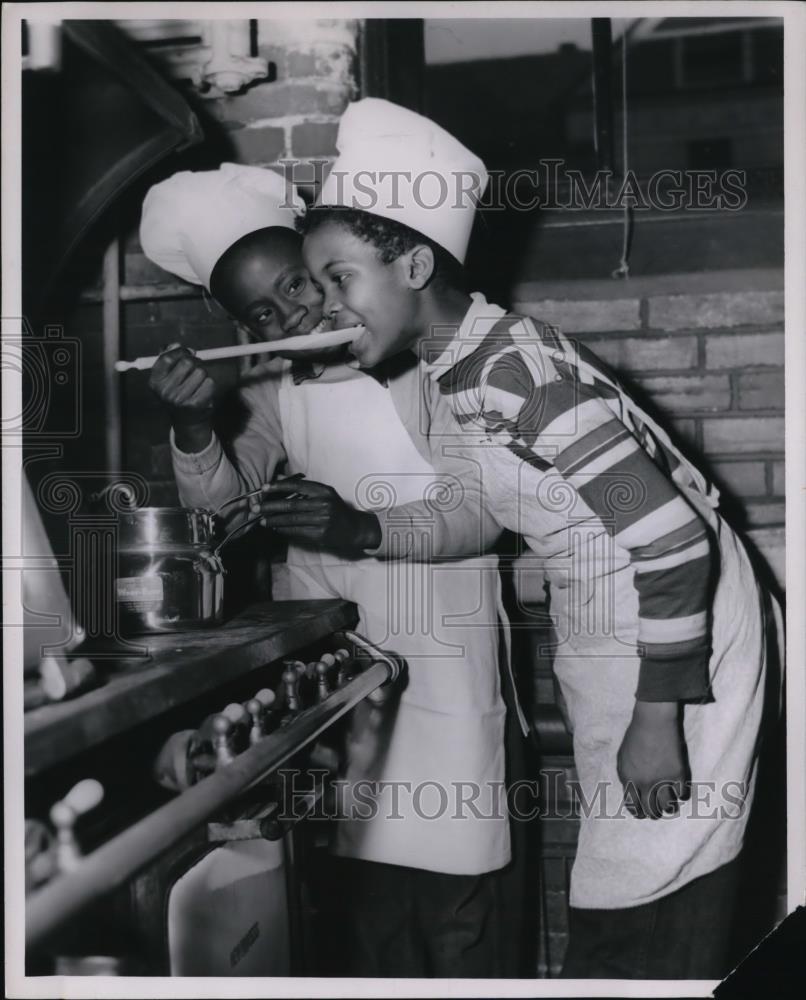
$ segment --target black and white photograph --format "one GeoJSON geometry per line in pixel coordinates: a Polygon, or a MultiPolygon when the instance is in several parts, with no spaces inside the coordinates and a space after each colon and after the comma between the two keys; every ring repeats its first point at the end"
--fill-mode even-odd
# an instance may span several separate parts
{"type": "Polygon", "coordinates": [[[806,358],[803,7],[784,3],[63,3],[3,3],[3,166],[2,443],[6,996],[16,997],[801,996],[806,893],[805,781],[806,358]]]}

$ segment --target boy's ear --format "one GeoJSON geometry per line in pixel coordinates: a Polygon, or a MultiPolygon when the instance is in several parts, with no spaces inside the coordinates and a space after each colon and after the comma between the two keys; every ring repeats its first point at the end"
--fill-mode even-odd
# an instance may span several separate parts
{"type": "Polygon", "coordinates": [[[433,252],[431,248],[423,244],[415,247],[400,258],[404,268],[406,282],[412,289],[419,290],[425,287],[433,277],[436,268],[436,264],[433,252]]]}

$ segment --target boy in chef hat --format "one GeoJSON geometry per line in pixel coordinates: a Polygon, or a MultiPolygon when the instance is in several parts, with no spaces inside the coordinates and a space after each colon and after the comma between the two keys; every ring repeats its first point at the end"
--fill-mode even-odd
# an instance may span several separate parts
{"type": "MultiPolygon", "coordinates": [[[[271,341],[288,336],[319,332],[329,327],[321,312],[321,297],[309,280],[300,256],[300,239],[295,230],[295,223],[305,210],[305,204],[294,187],[273,170],[225,162],[217,171],[182,171],[150,188],[144,201],[140,229],[140,242],[147,257],[165,270],[193,284],[202,286],[255,338],[271,341]]],[[[201,453],[213,439],[212,418],[217,386],[203,365],[184,347],[174,344],[162,354],[151,372],[150,385],[171,412],[175,464],[191,470],[183,455],[201,453]]],[[[334,357],[344,352],[338,347],[318,352],[318,357],[334,357]]],[[[287,358],[304,356],[307,352],[295,351],[278,355],[287,358]]]]}
{"type": "MultiPolygon", "coordinates": [[[[362,365],[373,365],[407,348],[418,351],[422,370],[451,408],[462,431],[444,439],[445,449],[480,463],[485,501],[501,525],[523,535],[545,568],[558,637],[554,664],[573,728],[576,766],[585,803],[571,885],[570,941],[564,975],[573,977],[720,978],[728,971],[724,966],[737,864],[753,790],[765,671],[763,595],[742,544],[716,511],[718,494],[592,353],[543,323],[511,314],[465,289],[461,271],[484,169],[478,158],[432,121],[384,101],[368,98],[347,108],[336,141],[340,153],[315,209],[304,219],[304,258],[336,326],[364,325],[367,331],[350,348],[362,365]],[[688,781],[714,783],[707,811],[689,793],[688,781]],[[396,171],[397,191],[391,194],[389,172],[396,171]]],[[[374,533],[379,557],[416,552],[417,542],[401,545],[399,525],[437,524],[428,541],[436,558],[470,552],[450,529],[451,514],[425,501],[379,513],[374,533]]]]}
{"type": "MultiPolygon", "coordinates": [[[[511,912],[521,885],[505,891],[499,872],[511,859],[509,823],[501,796],[505,774],[505,709],[499,672],[497,559],[456,560],[442,573],[427,568],[429,601],[406,602],[408,568],[402,575],[364,553],[378,519],[366,506],[391,491],[404,500],[425,495],[436,481],[425,427],[434,426],[437,440],[453,417],[413,358],[370,374],[336,356],[254,368],[239,396],[247,417],[225,453],[212,425],[221,406],[206,368],[183,347],[163,353],[151,373],[151,387],[172,412],[172,457],[182,504],[215,508],[236,495],[272,482],[280,470],[337,485],[339,490],[295,478],[299,498],[265,501],[272,525],[288,539],[286,598],[345,598],[359,606],[359,631],[406,658],[409,670],[406,689],[386,705],[358,705],[349,732],[345,789],[365,778],[378,783],[377,813],[366,819],[366,797],[355,820],[344,818],[337,824],[332,868],[346,880],[336,897],[351,909],[333,922],[347,934],[348,972],[365,976],[494,976],[521,970],[500,965],[498,955],[515,945],[517,918],[497,909],[503,894],[511,912]],[[445,810],[432,800],[437,781],[449,796],[475,790],[476,798],[458,819],[453,797],[445,810]],[[390,633],[390,608],[402,627],[390,633]],[[427,412],[410,403],[422,400],[427,412]]],[[[302,205],[277,174],[257,168],[226,164],[218,171],[178,174],[151,189],[142,208],[141,241],[146,255],[165,269],[204,287],[257,338],[270,339],[319,329],[323,301],[301,262],[301,237],[293,230],[302,205]]],[[[477,504],[478,490],[467,488],[466,501],[455,507],[452,527],[495,540],[499,527],[477,504]]],[[[471,462],[450,466],[448,483],[467,481],[475,470],[471,462]]],[[[508,734],[517,752],[520,734],[508,734]]]]}

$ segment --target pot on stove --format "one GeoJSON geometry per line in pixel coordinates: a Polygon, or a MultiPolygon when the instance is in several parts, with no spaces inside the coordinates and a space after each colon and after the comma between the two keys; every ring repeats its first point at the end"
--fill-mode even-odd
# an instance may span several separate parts
{"type": "Polygon", "coordinates": [[[221,549],[233,536],[259,519],[254,518],[240,524],[219,543],[215,542],[216,516],[224,506],[249,497],[251,493],[231,499],[214,513],[204,508],[144,507],[120,512],[118,516],[118,561],[115,587],[121,631],[125,634],[181,631],[218,625],[223,621],[225,571],[220,556],[221,549]]]}

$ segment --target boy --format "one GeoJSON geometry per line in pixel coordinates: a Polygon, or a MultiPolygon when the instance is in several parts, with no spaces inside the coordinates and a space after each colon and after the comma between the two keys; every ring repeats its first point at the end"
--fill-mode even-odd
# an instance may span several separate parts
{"type": "MultiPolygon", "coordinates": [[[[151,387],[171,412],[173,464],[182,503],[215,508],[234,495],[271,482],[280,469],[334,482],[350,504],[332,494],[315,505],[316,524],[295,528],[293,520],[273,525],[289,539],[287,598],[343,598],[358,604],[361,632],[407,658],[409,683],[396,702],[356,707],[348,736],[347,791],[364,779],[376,789],[378,814],[350,819],[350,799],[336,830],[335,854],[342,856],[343,900],[354,925],[345,937],[352,951],[346,971],[359,976],[495,976],[503,973],[498,958],[500,872],[511,857],[506,811],[498,800],[504,780],[504,707],[498,672],[498,579],[496,559],[465,560],[420,581],[421,571],[407,563],[396,572],[363,554],[365,526],[376,521],[364,508],[421,497],[441,481],[434,473],[421,416],[440,429],[451,414],[412,358],[370,375],[345,362],[342,350],[254,368],[240,394],[247,418],[225,452],[213,429],[217,389],[201,363],[182,347],[165,352],[151,372],[151,387]],[[416,789],[437,782],[449,793],[461,781],[480,789],[479,809],[495,816],[467,822],[452,819],[453,808],[437,810],[429,787],[417,800],[416,789]],[[418,583],[418,600],[407,602],[406,591],[418,583]]],[[[151,189],[142,208],[141,241],[148,258],[180,277],[204,286],[254,337],[269,340],[322,328],[321,298],[304,269],[295,220],[305,207],[296,197],[288,205],[284,179],[269,170],[226,164],[216,171],[178,174],[151,189]]],[[[487,513],[466,503],[456,512],[480,549],[500,533],[487,513]]],[[[450,473],[462,478],[468,473],[459,461],[450,473]]]]}
{"type": "MultiPolygon", "coordinates": [[[[739,853],[752,799],[765,673],[763,598],[744,548],[716,510],[718,495],[592,354],[543,324],[510,314],[464,289],[454,247],[464,239],[486,178],[482,163],[434,123],[387,102],[369,99],[350,105],[340,124],[337,160],[305,225],[304,258],[337,327],[363,323],[367,330],[350,350],[367,367],[406,349],[418,349],[422,367],[451,408],[463,433],[443,438],[444,453],[463,454],[480,465],[485,502],[501,525],[521,534],[542,561],[558,636],[554,663],[573,729],[575,759],[583,799],[578,851],[572,874],[570,941],[565,977],[721,978],[739,853]],[[423,176],[440,178],[441,200],[423,196],[423,176]],[[389,173],[395,172],[396,190],[390,196],[389,173]]],[[[429,541],[435,556],[471,553],[450,526],[451,515],[420,503],[378,513],[371,552],[388,557],[400,548],[400,527],[432,513],[437,523],[429,541]]],[[[419,556],[416,540],[403,553],[419,556]]]]}

